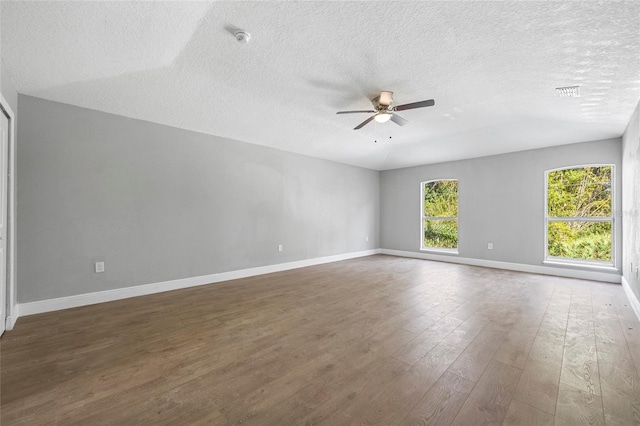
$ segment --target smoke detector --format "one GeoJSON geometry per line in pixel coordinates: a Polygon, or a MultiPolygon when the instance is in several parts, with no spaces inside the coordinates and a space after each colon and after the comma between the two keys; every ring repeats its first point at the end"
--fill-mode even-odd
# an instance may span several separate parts
{"type": "Polygon", "coordinates": [[[566,87],[560,87],[556,88],[556,90],[560,97],[580,97],[580,86],[568,86],[566,87]]]}
{"type": "Polygon", "coordinates": [[[248,42],[250,38],[250,34],[244,31],[240,30],[239,30],[234,33],[235,38],[238,42],[244,44],[248,43],[248,42]]]}

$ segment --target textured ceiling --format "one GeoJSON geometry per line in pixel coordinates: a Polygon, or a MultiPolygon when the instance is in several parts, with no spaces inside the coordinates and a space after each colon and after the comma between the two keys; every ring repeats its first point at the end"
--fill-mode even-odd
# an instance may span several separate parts
{"type": "Polygon", "coordinates": [[[1,6],[1,55],[20,93],[331,160],[380,170],[621,136],[640,97],[640,1],[596,2],[308,2],[58,2],[2,1],[1,6]],[[393,123],[371,124],[358,131],[351,130],[367,115],[335,115],[337,110],[366,109],[380,90],[393,90],[396,105],[435,98],[435,107],[404,111],[400,115],[410,123],[402,128],[393,123]],[[555,86],[581,85],[581,98],[558,98],[555,86]],[[238,27],[252,34],[249,44],[238,44],[231,32],[238,27]]]}

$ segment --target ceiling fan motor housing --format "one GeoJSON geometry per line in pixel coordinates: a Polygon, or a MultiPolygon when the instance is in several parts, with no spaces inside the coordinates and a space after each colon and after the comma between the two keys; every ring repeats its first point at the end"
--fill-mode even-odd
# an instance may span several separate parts
{"type": "Polygon", "coordinates": [[[393,96],[393,92],[387,91],[382,91],[380,95],[371,100],[377,112],[378,111],[392,111],[391,105],[393,101],[392,94],[393,96]]]}

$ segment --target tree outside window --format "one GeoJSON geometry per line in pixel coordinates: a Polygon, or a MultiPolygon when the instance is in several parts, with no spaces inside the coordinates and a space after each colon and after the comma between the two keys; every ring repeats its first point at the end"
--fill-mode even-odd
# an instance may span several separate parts
{"type": "Polygon", "coordinates": [[[613,177],[613,165],[598,165],[547,171],[547,240],[546,255],[548,260],[557,260],[607,264],[612,265],[614,260],[613,253],[613,177]]]}
{"type": "Polygon", "coordinates": [[[458,246],[458,180],[434,180],[432,181],[422,182],[422,199],[423,203],[422,222],[422,249],[438,249],[450,251],[455,251],[458,246]]]}

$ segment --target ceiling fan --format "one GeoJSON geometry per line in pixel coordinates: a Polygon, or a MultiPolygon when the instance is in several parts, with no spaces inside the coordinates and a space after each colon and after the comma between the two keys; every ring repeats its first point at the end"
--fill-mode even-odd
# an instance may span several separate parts
{"type": "Polygon", "coordinates": [[[402,126],[409,122],[396,114],[396,111],[400,111],[431,106],[435,105],[434,99],[395,106],[391,106],[393,99],[393,92],[387,91],[382,91],[379,96],[371,100],[374,107],[373,110],[340,111],[336,114],[365,113],[370,113],[375,114],[354,128],[354,130],[358,130],[373,120],[380,123],[384,123],[390,120],[399,125],[402,126]]]}

